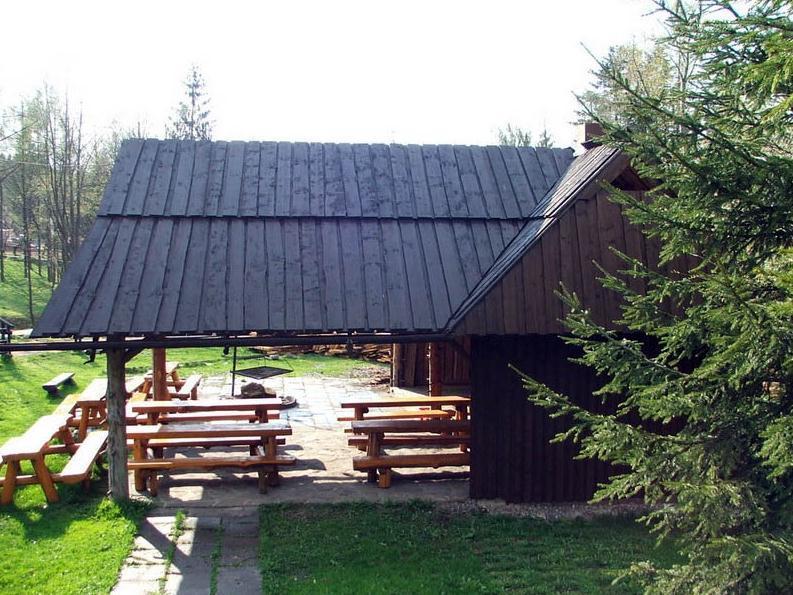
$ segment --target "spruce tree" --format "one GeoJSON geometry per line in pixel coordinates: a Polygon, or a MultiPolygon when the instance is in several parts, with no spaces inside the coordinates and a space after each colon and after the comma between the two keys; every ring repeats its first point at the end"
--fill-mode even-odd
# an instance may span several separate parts
{"type": "Polygon", "coordinates": [[[185,140],[210,140],[212,135],[212,122],[210,117],[209,100],[203,76],[196,65],[192,66],[184,83],[186,98],[180,102],[170,123],[166,128],[166,138],[185,140]]]}
{"type": "Polygon", "coordinates": [[[572,426],[556,438],[580,443],[580,457],[605,459],[623,470],[597,491],[596,500],[642,496],[651,507],[644,519],[662,538],[674,538],[684,561],[668,569],[641,562],[628,571],[652,593],[711,593],[788,592],[793,582],[793,164],[791,126],[793,115],[793,26],[790,0],[769,0],[735,4],[713,0],[673,4],[658,0],[657,7],[667,16],[668,34],[660,43],[670,55],[685,55],[692,65],[685,85],[668,85],[652,90],[636,84],[620,69],[605,61],[601,76],[622,93],[622,118],[588,111],[605,129],[604,141],[623,149],[644,179],[659,181],[646,202],[612,189],[612,198],[623,205],[630,219],[662,242],[662,264],[656,271],[626,257],[624,274],[602,277],[605,287],[622,295],[624,334],[594,324],[576,296],[563,289],[560,294],[570,308],[568,341],[582,349],[579,362],[594,369],[604,377],[601,398],[619,403],[616,415],[594,414],[527,376],[523,378],[532,402],[557,415],[568,415],[572,426]],[[666,435],[626,421],[629,411],[654,422],[673,422],[681,428],[666,435]],[[631,291],[626,280],[632,276],[645,278],[648,289],[643,295],[631,291]],[[689,254],[697,265],[684,269],[677,264],[689,254]]]}

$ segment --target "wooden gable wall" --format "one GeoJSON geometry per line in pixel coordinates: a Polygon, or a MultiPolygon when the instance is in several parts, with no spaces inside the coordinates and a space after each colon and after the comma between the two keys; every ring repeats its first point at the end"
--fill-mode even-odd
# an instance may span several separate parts
{"type": "MultiPolygon", "coordinates": [[[[580,198],[547,229],[530,249],[467,315],[454,329],[454,335],[495,335],[558,334],[566,331],[560,321],[565,314],[562,302],[555,293],[560,287],[560,283],[577,294],[598,323],[613,327],[612,321],[620,317],[619,296],[602,287],[598,279],[603,276],[595,261],[612,274],[626,268],[626,263],[611,251],[612,247],[655,268],[658,263],[659,245],[656,240],[645,238],[637,227],[628,222],[620,206],[609,200],[607,191],[601,190],[589,198],[580,198]]],[[[644,292],[644,281],[630,280],[630,286],[640,292],[644,292]]],[[[634,191],[638,197],[643,192],[634,191]]]]}

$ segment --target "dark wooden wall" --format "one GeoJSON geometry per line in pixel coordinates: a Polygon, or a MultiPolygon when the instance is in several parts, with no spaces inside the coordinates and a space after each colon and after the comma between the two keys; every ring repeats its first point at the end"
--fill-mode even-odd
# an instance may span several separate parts
{"type": "Polygon", "coordinates": [[[610,467],[599,461],[573,459],[578,447],[569,443],[549,445],[549,440],[567,424],[563,419],[552,420],[543,409],[531,405],[516,373],[507,367],[510,363],[556,390],[569,395],[592,410],[603,411],[607,409],[592,393],[600,385],[592,371],[566,361],[575,352],[558,337],[547,335],[476,337],[472,338],[472,428],[470,492],[472,498],[501,498],[509,502],[544,502],[583,501],[592,497],[597,483],[607,479],[610,467]]]}
{"type": "MultiPolygon", "coordinates": [[[[598,280],[602,275],[595,262],[613,274],[628,267],[611,251],[612,247],[647,264],[651,268],[658,267],[659,247],[657,240],[645,238],[637,227],[629,224],[618,205],[610,201],[604,190],[589,199],[576,201],[541,237],[519,262],[488,293],[453,330],[456,335],[558,334],[566,331],[559,321],[565,314],[562,303],[555,294],[561,283],[577,294],[596,322],[614,327],[610,322],[620,318],[620,302],[617,294],[604,289],[598,280]]],[[[630,279],[629,286],[640,293],[645,290],[643,281],[630,279]]],[[[683,262],[673,266],[688,267],[691,263],[683,262]]]]}
{"type": "MultiPolygon", "coordinates": [[[[429,343],[400,344],[397,349],[392,349],[392,354],[399,354],[392,359],[392,386],[403,387],[427,386],[429,373],[428,349],[429,343]]],[[[441,363],[443,372],[441,381],[443,385],[470,385],[470,337],[462,337],[456,340],[457,348],[449,344],[444,344],[442,350],[443,359],[441,363]]]]}

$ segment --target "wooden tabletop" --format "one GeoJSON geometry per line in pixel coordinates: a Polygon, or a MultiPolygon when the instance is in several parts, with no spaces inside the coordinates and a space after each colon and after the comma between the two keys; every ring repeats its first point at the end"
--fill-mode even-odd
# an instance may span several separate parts
{"type": "MultiPolygon", "coordinates": [[[[179,366],[179,362],[175,362],[167,361],[165,365],[165,371],[166,375],[172,375],[179,366]]],[[[146,374],[149,377],[153,375],[153,370],[148,370],[146,374]]]]}
{"type": "Polygon", "coordinates": [[[401,396],[388,396],[357,399],[350,399],[341,401],[341,408],[375,407],[427,406],[438,405],[450,405],[459,406],[470,405],[471,400],[469,397],[455,396],[445,396],[431,397],[418,395],[413,397],[401,396]]]}
{"type": "Polygon", "coordinates": [[[96,402],[100,402],[105,399],[105,397],[107,390],[107,378],[96,378],[90,382],[88,386],[84,389],[76,400],[81,404],[96,402]]]}
{"type": "Polygon", "coordinates": [[[0,457],[7,461],[25,459],[41,454],[57,434],[65,428],[71,416],[65,415],[52,414],[41,417],[21,436],[15,437],[10,439],[0,447],[0,457]]]}
{"type": "Polygon", "coordinates": [[[139,413],[161,413],[207,411],[231,411],[269,409],[282,409],[282,401],[278,398],[258,398],[256,399],[204,399],[192,401],[146,401],[136,402],[129,405],[132,411],[139,413]]]}
{"type": "Polygon", "coordinates": [[[352,430],[357,433],[412,432],[428,432],[435,433],[458,432],[470,432],[470,422],[466,420],[457,420],[443,419],[441,420],[370,420],[352,421],[352,430]]]}
{"type": "Polygon", "coordinates": [[[292,428],[286,420],[274,420],[267,423],[254,424],[250,423],[218,423],[153,425],[133,426],[127,427],[127,437],[133,440],[160,438],[190,438],[233,437],[258,436],[262,437],[292,435],[292,428]]]}

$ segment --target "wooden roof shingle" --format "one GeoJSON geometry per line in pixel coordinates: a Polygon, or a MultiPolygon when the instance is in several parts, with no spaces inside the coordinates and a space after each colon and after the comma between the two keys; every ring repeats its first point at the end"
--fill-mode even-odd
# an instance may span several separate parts
{"type": "Polygon", "coordinates": [[[446,333],[514,252],[519,253],[578,189],[613,156],[574,160],[572,150],[498,147],[129,140],[122,145],[94,225],[35,328],[34,336],[138,336],[196,334],[368,332],[417,333],[446,333]]]}

